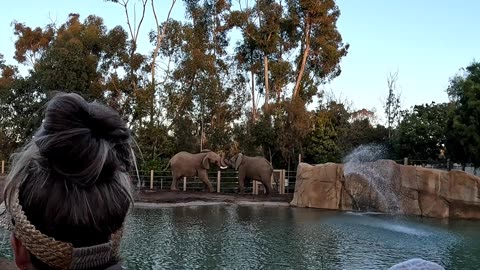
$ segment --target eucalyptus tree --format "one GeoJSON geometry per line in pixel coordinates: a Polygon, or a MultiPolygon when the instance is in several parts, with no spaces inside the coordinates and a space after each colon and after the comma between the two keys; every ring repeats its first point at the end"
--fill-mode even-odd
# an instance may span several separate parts
{"type": "MultiPolygon", "coordinates": [[[[186,22],[171,21],[163,40],[167,45],[161,47],[160,54],[171,56],[176,61],[170,77],[164,85],[164,93],[166,108],[176,140],[187,138],[201,149],[205,147],[212,149],[227,148],[230,143],[233,120],[239,118],[242,111],[244,100],[244,84],[235,67],[227,51],[229,43],[228,36],[229,27],[227,21],[230,8],[230,3],[226,1],[212,1],[184,0],[186,11],[186,22]]],[[[190,143],[186,146],[193,147],[190,143]]]]}

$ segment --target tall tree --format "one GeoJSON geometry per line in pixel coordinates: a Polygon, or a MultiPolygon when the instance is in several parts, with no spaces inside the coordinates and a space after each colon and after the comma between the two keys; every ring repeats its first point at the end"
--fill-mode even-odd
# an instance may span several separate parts
{"type": "Polygon", "coordinates": [[[350,45],[343,43],[342,38],[336,27],[336,23],[340,15],[340,11],[334,0],[324,0],[320,1],[310,0],[287,0],[288,12],[288,18],[292,23],[296,30],[290,32],[290,38],[294,41],[299,41],[299,53],[296,60],[295,83],[292,95],[292,99],[302,96],[304,100],[309,100],[309,97],[317,93],[308,93],[315,91],[319,84],[337,77],[341,71],[339,63],[342,57],[346,55],[350,45]]]}
{"type": "Polygon", "coordinates": [[[175,137],[187,137],[196,136],[199,140],[196,145],[201,149],[206,148],[214,149],[225,148],[229,144],[232,128],[230,124],[233,120],[239,118],[243,107],[244,84],[242,84],[233,65],[230,64],[226,49],[228,45],[227,33],[229,29],[226,20],[231,5],[225,1],[207,1],[189,0],[185,2],[188,22],[171,24],[177,28],[170,30],[163,41],[177,44],[178,48],[173,51],[166,51],[162,49],[162,53],[172,53],[177,61],[171,76],[165,86],[166,101],[168,114],[175,132],[175,137]],[[176,129],[181,123],[190,126],[189,128],[176,129]]]}

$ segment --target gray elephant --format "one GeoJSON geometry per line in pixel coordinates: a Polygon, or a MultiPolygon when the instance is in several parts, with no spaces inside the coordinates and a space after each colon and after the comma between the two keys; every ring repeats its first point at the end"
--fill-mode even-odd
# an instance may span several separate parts
{"type": "Polygon", "coordinates": [[[210,168],[210,163],[216,163],[221,170],[227,169],[229,165],[227,160],[222,157],[216,153],[209,150],[205,150],[201,152],[194,154],[187,152],[183,151],[178,153],[171,158],[169,162],[170,167],[172,172],[172,179],[171,190],[178,190],[178,182],[180,178],[186,177],[188,178],[196,176],[200,178],[207,188],[208,188],[209,192],[213,192],[214,190],[212,185],[208,178],[208,173],[207,173],[210,168]]]}
{"type": "Polygon", "coordinates": [[[250,157],[239,153],[230,159],[231,166],[238,172],[239,189],[239,193],[243,194],[245,189],[245,185],[251,181],[256,180],[261,181],[265,188],[266,194],[272,194],[273,189],[271,182],[271,178],[273,174],[273,168],[270,162],[263,157],[250,157]]]}

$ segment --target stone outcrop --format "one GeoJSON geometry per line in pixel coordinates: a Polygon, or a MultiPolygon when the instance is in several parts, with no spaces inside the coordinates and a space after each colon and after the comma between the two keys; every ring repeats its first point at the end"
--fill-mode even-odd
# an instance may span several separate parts
{"type": "Polygon", "coordinates": [[[317,165],[302,163],[298,166],[294,197],[290,204],[299,207],[308,207],[341,210],[375,211],[440,218],[451,218],[480,219],[480,177],[456,170],[448,171],[401,165],[389,160],[378,160],[380,161],[349,164],[343,164],[329,163],[317,165]]]}

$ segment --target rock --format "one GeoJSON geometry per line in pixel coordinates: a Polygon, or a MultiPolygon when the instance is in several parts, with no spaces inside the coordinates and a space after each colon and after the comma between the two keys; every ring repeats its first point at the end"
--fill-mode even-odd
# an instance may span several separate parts
{"type": "Polygon", "coordinates": [[[445,172],[440,170],[423,168],[424,167],[415,167],[416,171],[416,175],[417,189],[427,193],[434,194],[439,194],[440,188],[441,190],[440,183],[440,175],[445,172]]]}
{"type": "Polygon", "coordinates": [[[305,163],[299,165],[297,171],[297,179],[293,198],[291,206],[346,210],[361,210],[387,212],[391,212],[408,215],[414,215],[439,218],[457,218],[480,219],[480,178],[462,171],[448,171],[419,167],[400,165],[388,160],[381,160],[376,162],[352,163],[346,165],[333,163],[321,164],[313,166],[305,163]],[[366,177],[375,177],[375,187],[366,177]]]}
{"type": "Polygon", "coordinates": [[[399,166],[400,182],[402,187],[409,189],[416,190],[418,190],[417,177],[417,172],[416,167],[412,166],[399,166]]]}
{"type": "Polygon", "coordinates": [[[402,187],[399,197],[400,201],[400,208],[404,213],[408,213],[410,215],[418,215],[418,216],[422,215],[422,211],[421,211],[418,198],[419,198],[418,190],[405,187],[402,187]]]}
{"type": "Polygon", "coordinates": [[[438,264],[433,262],[424,260],[419,258],[415,258],[400,263],[393,266],[388,269],[391,270],[445,270],[445,268],[444,268],[438,264]]]}
{"type": "Polygon", "coordinates": [[[456,170],[453,170],[448,173],[449,175],[448,181],[449,183],[449,188],[448,199],[452,200],[467,201],[473,202],[480,203],[480,195],[479,190],[480,182],[479,177],[469,174],[465,172],[456,170]]]}
{"type": "Polygon", "coordinates": [[[430,217],[445,218],[449,218],[449,205],[443,197],[437,196],[433,194],[424,193],[420,193],[419,198],[419,205],[423,216],[430,217]]]}
{"type": "Polygon", "coordinates": [[[331,209],[338,209],[340,202],[340,193],[342,185],[337,176],[337,172],[339,167],[337,164],[329,163],[320,165],[312,166],[302,162],[298,167],[297,172],[297,177],[295,187],[295,193],[291,205],[301,207],[309,207],[331,209]]]}

